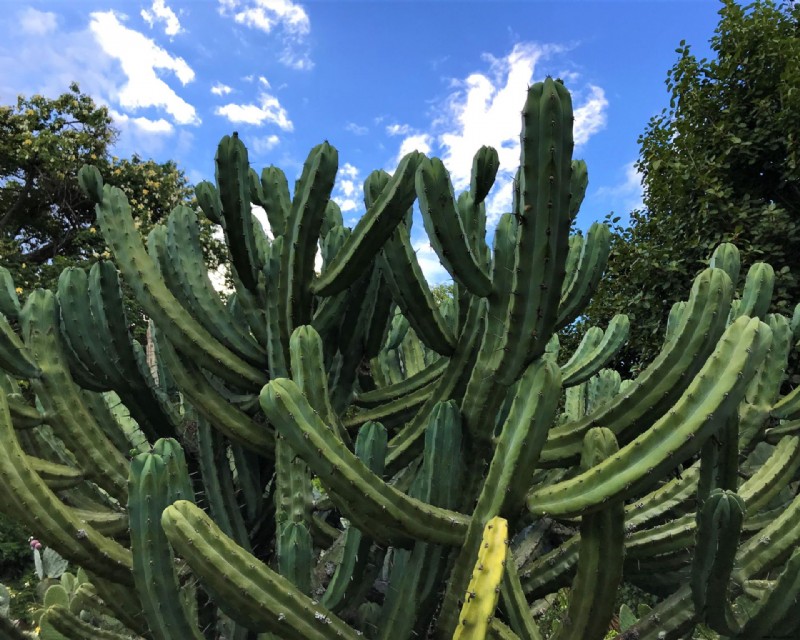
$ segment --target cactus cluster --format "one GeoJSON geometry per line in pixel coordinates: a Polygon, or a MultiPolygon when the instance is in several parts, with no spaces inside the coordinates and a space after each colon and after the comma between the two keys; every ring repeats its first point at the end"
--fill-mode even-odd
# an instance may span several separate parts
{"type": "Polygon", "coordinates": [[[584,235],[570,232],[588,184],[587,167],[573,156],[571,96],[561,82],[550,78],[529,88],[522,114],[521,151],[511,211],[499,217],[491,248],[486,241],[486,200],[498,172],[498,153],[486,146],[475,153],[469,188],[456,196],[443,162],[415,151],[403,157],[393,175],[375,170],[364,183],[365,215],[350,230],[331,196],[338,167],[337,151],[326,142],[312,149],[292,192],[281,169],[251,170],[245,146],[236,134],[222,138],[216,156],[216,181],[197,185],[198,211],[180,205],[144,239],[137,231],[126,196],[87,165],[79,176],[115,261],[63,271],[56,292],[36,290],[21,305],[7,271],[0,269],[0,507],[82,571],[81,600],[51,597],[41,618],[59,639],[121,637],[82,614],[100,608],[131,635],[155,640],[280,638],[293,639],[542,638],[534,614],[541,599],[568,585],[570,601],[555,638],[602,640],[616,616],[615,594],[622,580],[659,596],[662,602],[635,623],[627,606],[624,639],[681,638],[701,623],[731,638],[797,637],[800,632],[800,498],[795,491],[800,463],[800,390],[780,395],[800,318],[768,314],[774,274],[768,264],[753,264],[738,295],[740,260],[735,246],[722,244],[693,284],[689,298],[672,307],[661,354],[632,380],[604,368],[627,338],[628,316],[589,330],[573,353],[560,354],[557,332],[577,319],[599,282],[609,255],[610,230],[597,223],[584,235]],[[455,283],[453,298],[437,305],[409,240],[415,201],[431,245],[455,283]],[[224,231],[235,290],[223,298],[211,285],[199,242],[198,215],[206,216],[224,231]],[[123,280],[149,318],[148,345],[133,340],[121,301],[123,280]],[[556,522],[563,538],[547,553],[535,542],[556,522]],[[267,212],[269,234],[253,216],[254,205],[267,212]]]}

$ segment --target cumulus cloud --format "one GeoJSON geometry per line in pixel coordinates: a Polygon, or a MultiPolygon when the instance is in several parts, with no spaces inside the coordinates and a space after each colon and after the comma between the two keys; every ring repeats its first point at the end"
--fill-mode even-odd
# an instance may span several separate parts
{"type": "Polygon", "coordinates": [[[369,131],[368,127],[359,125],[350,121],[345,127],[346,130],[359,136],[366,135],[369,131]]]}
{"type": "Polygon", "coordinates": [[[405,155],[415,150],[427,155],[431,153],[433,138],[429,133],[415,133],[404,138],[400,145],[399,150],[395,159],[395,167],[391,167],[388,171],[393,172],[396,166],[405,155]]]}
{"type": "Polygon", "coordinates": [[[233,90],[231,87],[220,82],[217,82],[211,89],[212,93],[219,96],[223,96],[231,93],[233,90]]]}
{"type": "Polygon", "coordinates": [[[154,0],[150,9],[141,9],[141,17],[153,28],[157,22],[164,22],[164,33],[169,36],[174,36],[182,31],[180,22],[176,14],[171,8],[167,6],[165,0],[154,0]]]}
{"type": "Polygon", "coordinates": [[[574,139],[576,147],[585,144],[591,136],[603,129],[606,125],[608,102],[602,89],[594,85],[589,85],[588,95],[585,102],[574,110],[574,139]]]}
{"type": "Polygon", "coordinates": [[[408,135],[411,131],[411,127],[407,124],[398,124],[394,123],[396,124],[391,124],[386,127],[386,133],[391,136],[402,135],[408,135]]]}
{"type": "Polygon", "coordinates": [[[132,117],[110,108],[109,113],[114,121],[115,125],[129,125],[143,132],[153,134],[168,134],[173,132],[174,128],[172,124],[166,120],[162,118],[154,120],[143,117],[132,117]]]}
{"type": "MultiPolygon", "coordinates": [[[[450,172],[455,191],[468,188],[473,155],[482,145],[490,145],[499,152],[500,170],[487,202],[487,211],[490,224],[494,223],[502,212],[511,210],[513,173],[519,164],[520,109],[527,88],[544,75],[536,70],[542,61],[565,52],[565,46],[518,42],[503,58],[485,54],[486,68],[452,81],[450,93],[437,106],[438,116],[432,121],[428,132],[422,132],[400,124],[389,125],[386,129],[387,135],[403,135],[398,158],[414,147],[427,154],[434,147],[450,172]]],[[[574,137],[577,145],[582,145],[605,126],[608,103],[602,88],[591,84],[580,86],[580,74],[568,70],[559,75],[569,76],[575,111],[574,137]]]]}
{"type": "Polygon", "coordinates": [[[148,107],[162,108],[179,124],[199,124],[200,120],[194,107],[181,98],[158,74],[156,70],[165,70],[173,73],[183,86],[194,80],[194,72],[182,58],[173,56],[142,34],[125,26],[114,11],[95,12],[90,15],[90,30],[103,52],[119,62],[128,80],[116,91],[115,97],[121,107],[133,110],[148,107]]]}
{"type": "Polygon", "coordinates": [[[268,136],[254,139],[253,138],[252,145],[253,150],[258,154],[266,154],[278,145],[280,141],[279,137],[274,134],[268,136]]]}
{"type": "Polygon", "coordinates": [[[331,198],[338,204],[343,213],[353,212],[363,207],[363,191],[358,168],[349,163],[346,163],[339,168],[334,191],[331,198]]]}
{"type": "Polygon", "coordinates": [[[243,123],[257,125],[262,125],[266,123],[271,123],[276,125],[284,131],[293,131],[293,124],[289,118],[286,110],[280,103],[276,97],[266,93],[262,93],[259,98],[258,104],[238,104],[230,103],[216,109],[215,114],[226,117],[231,123],[243,123]]]}
{"type": "Polygon", "coordinates": [[[295,69],[309,69],[313,67],[308,51],[306,40],[310,30],[310,21],[308,15],[302,6],[289,0],[219,0],[221,14],[228,16],[232,16],[235,22],[250,28],[259,30],[269,34],[276,30],[280,31],[283,47],[279,58],[282,63],[295,69]]]}
{"type": "Polygon", "coordinates": [[[23,33],[34,35],[45,35],[54,32],[57,27],[57,18],[55,13],[40,11],[29,7],[19,13],[19,27],[23,33]]]}

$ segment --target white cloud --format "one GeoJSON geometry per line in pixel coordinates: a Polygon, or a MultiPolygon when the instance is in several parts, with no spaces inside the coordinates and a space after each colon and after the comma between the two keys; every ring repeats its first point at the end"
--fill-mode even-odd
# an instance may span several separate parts
{"type": "Polygon", "coordinates": [[[293,131],[293,124],[289,118],[286,109],[281,106],[277,98],[267,93],[262,93],[259,98],[259,104],[236,104],[230,103],[216,109],[215,113],[226,117],[231,123],[244,123],[256,125],[261,125],[265,123],[273,123],[285,131],[293,131]]]}
{"type": "Polygon", "coordinates": [[[346,163],[339,168],[335,187],[332,198],[339,206],[343,213],[351,212],[363,207],[363,190],[361,182],[359,179],[359,171],[353,164],[346,163]]]}
{"type": "Polygon", "coordinates": [[[114,121],[115,125],[123,125],[128,124],[133,126],[143,132],[153,134],[167,134],[172,133],[174,129],[172,124],[166,120],[162,118],[154,120],[143,117],[131,117],[125,114],[119,112],[110,108],[109,113],[114,121]]]}
{"type": "Polygon", "coordinates": [[[176,14],[171,8],[167,6],[165,0],[154,0],[150,10],[142,9],[141,14],[142,18],[153,28],[156,22],[164,22],[164,33],[169,36],[174,36],[182,31],[180,22],[176,14]]]}
{"type": "Polygon", "coordinates": [[[368,127],[359,125],[350,121],[345,127],[346,130],[359,136],[366,135],[369,131],[368,127]]]}
{"type": "Polygon", "coordinates": [[[594,85],[589,85],[589,95],[585,103],[574,109],[574,140],[576,147],[586,143],[590,137],[604,128],[606,124],[607,118],[606,114],[608,106],[608,102],[605,96],[603,89],[594,85]]]}
{"type": "Polygon", "coordinates": [[[91,13],[90,30],[103,51],[120,63],[127,80],[123,86],[117,89],[115,98],[121,106],[130,109],[149,107],[159,107],[165,109],[178,124],[199,124],[200,120],[194,107],[184,100],[156,73],[157,68],[173,72],[183,86],[194,79],[194,72],[182,58],[171,56],[168,52],[140,33],[123,25],[113,11],[91,13]]]}
{"type": "Polygon", "coordinates": [[[18,15],[19,25],[21,32],[32,35],[44,35],[54,32],[57,27],[57,18],[55,13],[39,11],[33,8],[27,8],[18,15]]]}
{"type": "Polygon", "coordinates": [[[221,96],[229,94],[234,90],[231,87],[220,82],[218,82],[211,88],[211,92],[216,95],[221,96]]]}
{"type": "Polygon", "coordinates": [[[411,127],[407,124],[398,124],[394,123],[396,124],[391,124],[386,127],[386,133],[391,136],[400,135],[408,135],[411,131],[411,127]]]}
{"type": "Polygon", "coordinates": [[[633,161],[624,165],[622,172],[622,180],[615,185],[598,187],[595,196],[603,201],[612,203],[612,208],[619,213],[624,214],[643,207],[643,196],[642,175],[637,170],[633,161]]]}
{"type": "Polygon", "coordinates": [[[232,16],[236,23],[270,34],[277,27],[282,33],[282,41],[284,48],[279,58],[283,64],[296,69],[309,69],[313,67],[306,45],[306,39],[310,31],[310,21],[304,7],[289,0],[220,0],[220,13],[232,16]]]}
{"type": "Polygon", "coordinates": [[[434,285],[447,282],[452,280],[451,276],[441,264],[435,252],[426,238],[413,243],[413,247],[415,251],[418,262],[424,276],[430,285],[434,285]]]}
{"type": "Polygon", "coordinates": [[[262,76],[259,76],[258,79],[259,83],[263,85],[267,88],[271,88],[271,86],[269,82],[266,77],[262,76]]]}
{"type": "Polygon", "coordinates": [[[431,147],[433,140],[432,135],[425,133],[413,134],[404,138],[401,144],[395,160],[395,167],[391,167],[389,171],[393,171],[405,155],[415,150],[427,155],[431,153],[431,147]]]}
{"type": "MultiPolygon", "coordinates": [[[[444,100],[440,108],[441,115],[432,124],[432,131],[443,161],[450,172],[454,187],[457,192],[468,187],[474,153],[483,145],[490,145],[498,151],[500,166],[496,181],[487,201],[488,222],[493,225],[502,212],[510,210],[512,200],[513,176],[519,163],[520,110],[528,87],[536,81],[535,72],[538,64],[543,60],[565,51],[565,46],[518,43],[505,57],[483,56],[488,63],[488,69],[468,75],[466,79],[453,81],[453,90],[444,100]]],[[[581,87],[577,72],[567,71],[559,75],[569,77],[575,112],[574,138],[577,145],[582,145],[605,126],[608,103],[602,88],[592,85],[581,87]]]]}
{"type": "Polygon", "coordinates": [[[278,145],[280,141],[279,137],[277,135],[273,134],[265,137],[252,139],[252,149],[258,154],[266,154],[278,145]]]}

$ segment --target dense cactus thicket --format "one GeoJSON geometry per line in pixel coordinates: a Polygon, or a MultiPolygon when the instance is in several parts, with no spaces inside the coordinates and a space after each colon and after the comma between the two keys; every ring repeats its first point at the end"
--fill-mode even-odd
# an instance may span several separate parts
{"type": "Polygon", "coordinates": [[[512,210],[501,217],[488,247],[484,202],[498,172],[498,153],[487,146],[476,151],[469,190],[456,195],[441,160],[410,152],[392,174],[375,170],[364,183],[365,215],[348,229],[331,195],[338,167],[337,151],[326,142],[312,149],[292,193],[282,170],[271,166],[256,174],[236,133],[219,142],[215,182],[197,185],[198,213],[181,205],[145,239],[138,233],[124,192],[105,185],[94,167],[81,170],[81,185],[96,202],[97,222],[115,260],[63,271],[56,291],[35,290],[21,306],[8,276],[0,289],[0,445],[0,508],[82,571],[71,592],[53,592],[40,619],[41,635],[48,638],[273,639],[543,638],[536,621],[542,598],[569,586],[569,601],[554,637],[560,640],[601,640],[617,620],[616,592],[623,581],[657,595],[660,602],[634,622],[626,609],[625,639],[682,638],[701,624],[730,639],[795,638],[800,634],[800,500],[795,487],[800,465],[800,390],[781,397],[788,355],[797,339],[799,319],[767,314],[775,275],[767,263],[752,266],[741,293],[734,290],[740,266],[736,247],[722,244],[694,281],[689,299],[673,306],[660,354],[631,381],[604,367],[627,338],[628,317],[589,330],[574,353],[560,353],[556,333],[579,317],[603,274],[611,237],[603,224],[569,235],[589,180],[585,163],[572,159],[573,106],[563,83],[548,79],[529,88],[522,113],[521,153],[512,210]],[[456,284],[453,298],[438,306],[412,249],[409,230],[416,201],[431,245],[456,284]],[[223,300],[210,282],[199,243],[198,215],[205,215],[224,230],[235,291],[223,300]],[[146,346],[132,339],[122,305],[123,280],[151,319],[146,346]],[[252,205],[264,207],[272,230],[268,236],[253,216],[252,205]]]}

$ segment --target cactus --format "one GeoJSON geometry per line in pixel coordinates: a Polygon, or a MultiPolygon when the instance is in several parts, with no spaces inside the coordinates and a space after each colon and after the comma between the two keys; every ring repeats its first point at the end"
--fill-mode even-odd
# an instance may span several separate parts
{"type": "Polygon", "coordinates": [[[598,284],[610,252],[610,231],[596,222],[585,235],[568,233],[588,187],[587,166],[572,157],[572,104],[564,84],[550,78],[529,88],[523,110],[520,159],[511,211],[501,216],[488,243],[486,202],[498,172],[498,152],[486,146],[475,152],[469,189],[457,195],[443,161],[412,151],[391,174],[375,170],[364,183],[364,215],[351,231],[331,198],[339,153],[327,142],[312,149],[292,193],[284,172],[273,166],[256,173],[238,134],[222,138],[215,159],[215,181],[196,185],[198,210],[177,206],[146,240],[139,236],[125,195],[88,166],[79,175],[115,261],[63,272],[56,292],[34,291],[21,306],[7,271],[0,272],[0,462],[0,510],[27,526],[83,574],[58,586],[71,597],[49,600],[41,618],[51,637],[217,637],[246,640],[260,632],[271,638],[542,638],[530,605],[566,586],[572,589],[556,638],[603,638],[614,613],[616,587],[624,579],[662,598],[653,610],[625,616],[623,638],[677,638],[701,622],[736,639],[798,634],[800,621],[791,605],[799,592],[800,503],[794,482],[800,463],[800,391],[782,389],[800,317],[769,314],[775,274],[766,262],[751,266],[737,297],[741,259],[733,244],[719,246],[683,301],[671,308],[661,353],[630,381],[605,367],[627,338],[630,318],[618,314],[605,328],[591,327],[576,350],[563,354],[556,333],[579,316],[598,284]],[[456,283],[453,299],[437,305],[411,246],[410,231],[415,200],[431,245],[456,283]],[[199,214],[220,226],[227,243],[235,291],[225,302],[210,284],[199,243],[199,214]],[[151,320],[147,348],[132,339],[120,300],[123,281],[151,320]],[[563,534],[552,551],[531,553],[549,522],[563,534]],[[253,219],[252,204],[265,208],[273,237],[253,219]],[[318,247],[324,268],[313,272],[318,247]]]}

